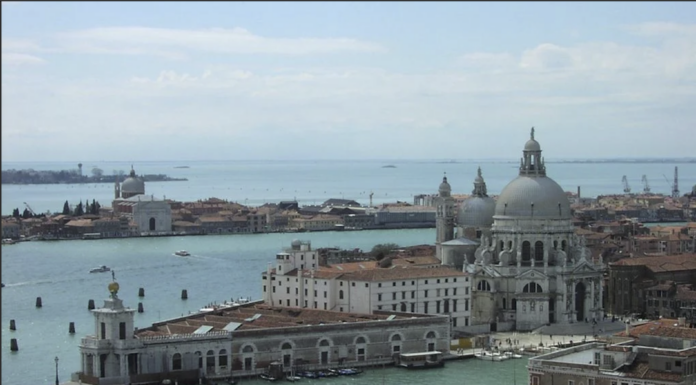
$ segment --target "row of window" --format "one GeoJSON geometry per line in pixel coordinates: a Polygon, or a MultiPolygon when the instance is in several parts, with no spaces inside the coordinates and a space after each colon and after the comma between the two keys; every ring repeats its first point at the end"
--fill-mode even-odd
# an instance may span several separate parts
{"type": "MultiPolygon", "coordinates": [[[[451,304],[451,312],[457,312],[457,300],[446,299],[442,301],[435,301],[435,314],[445,314],[450,313],[450,302],[451,304]]],[[[407,308],[410,307],[410,313],[417,313],[417,302],[406,303],[408,302],[402,302],[399,304],[391,304],[392,311],[396,311],[407,312],[407,308]]],[[[423,305],[423,313],[428,315],[429,311],[429,302],[424,300],[423,305]]],[[[467,298],[464,303],[465,311],[469,311],[469,301],[467,298]]],[[[377,305],[378,310],[383,310],[383,305],[377,305]]]]}
{"type": "MultiPolygon", "coordinates": [[[[181,353],[175,353],[172,357],[172,370],[183,370],[182,357],[181,353]]],[[[226,349],[220,349],[218,357],[218,366],[222,368],[223,367],[227,367],[228,363],[228,358],[227,354],[226,349]]],[[[208,350],[206,356],[206,368],[215,368],[215,352],[212,350],[208,350]]],[[[198,369],[203,368],[203,357],[200,351],[197,351],[193,354],[197,357],[198,369]]]]}

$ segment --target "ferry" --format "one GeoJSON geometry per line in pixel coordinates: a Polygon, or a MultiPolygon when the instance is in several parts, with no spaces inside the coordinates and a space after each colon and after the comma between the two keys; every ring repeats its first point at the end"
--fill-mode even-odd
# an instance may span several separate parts
{"type": "Polygon", "coordinates": [[[437,351],[426,351],[428,352],[406,353],[399,354],[398,366],[409,369],[424,369],[444,367],[445,363],[441,352],[437,351]]]}

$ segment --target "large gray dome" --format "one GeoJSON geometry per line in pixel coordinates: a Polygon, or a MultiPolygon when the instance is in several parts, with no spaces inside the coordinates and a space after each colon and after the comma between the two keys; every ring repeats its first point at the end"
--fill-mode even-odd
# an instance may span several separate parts
{"type": "Polygon", "coordinates": [[[524,147],[524,151],[541,151],[540,145],[535,139],[531,139],[527,141],[524,147]]]}
{"type": "Polygon", "coordinates": [[[121,190],[122,194],[136,195],[137,194],[145,194],[145,188],[144,181],[136,176],[135,172],[132,168],[129,177],[124,180],[121,186],[121,190]]]}
{"type": "Polygon", "coordinates": [[[547,218],[556,218],[571,219],[570,204],[566,194],[560,186],[552,179],[545,176],[534,177],[524,176],[519,176],[507,185],[502,191],[497,200],[495,211],[495,216],[547,218]]]}
{"type": "Polygon", "coordinates": [[[457,225],[461,227],[474,227],[478,228],[483,227],[490,227],[493,223],[493,216],[495,212],[496,205],[495,201],[491,197],[487,197],[472,196],[463,202],[459,210],[457,220],[457,225]]]}

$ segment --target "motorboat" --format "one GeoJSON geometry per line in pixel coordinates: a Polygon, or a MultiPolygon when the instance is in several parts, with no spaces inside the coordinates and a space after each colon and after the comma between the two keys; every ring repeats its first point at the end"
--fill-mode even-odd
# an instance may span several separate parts
{"type": "Polygon", "coordinates": [[[503,354],[503,355],[508,358],[511,358],[518,359],[522,358],[522,355],[515,353],[511,351],[508,351],[503,354]]]}
{"type": "Polygon", "coordinates": [[[101,266],[96,268],[91,269],[89,272],[92,273],[98,273],[111,271],[111,270],[108,266],[104,265],[101,266]]]}
{"type": "Polygon", "coordinates": [[[330,369],[328,370],[339,375],[356,375],[362,373],[362,370],[360,370],[356,368],[341,368],[337,369],[330,369]]]}
{"type": "Polygon", "coordinates": [[[184,250],[178,250],[180,251],[176,251],[174,254],[178,256],[190,256],[190,253],[188,251],[184,250]]]}
{"type": "Polygon", "coordinates": [[[502,361],[511,358],[497,352],[482,351],[480,352],[476,352],[475,351],[474,356],[479,359],[491,361],[502,361]]]}
{"type": "Polygon", "coordinates": [[[259,375],[260,378],[269,381],[276,381],[276,378],[268,374],[264,373],[263,373],[259,375]]]}

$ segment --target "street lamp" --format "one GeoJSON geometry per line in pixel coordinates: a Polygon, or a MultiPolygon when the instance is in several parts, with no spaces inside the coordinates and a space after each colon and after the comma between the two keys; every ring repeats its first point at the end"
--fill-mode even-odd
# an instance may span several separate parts
{"type": "Polygon", "coordinates": [[[58,366],[59,358],[56,356],[54,360],[55,362],[56,377],[55,378],[55,385],[59,385],[58,370],[58,366]]]}

